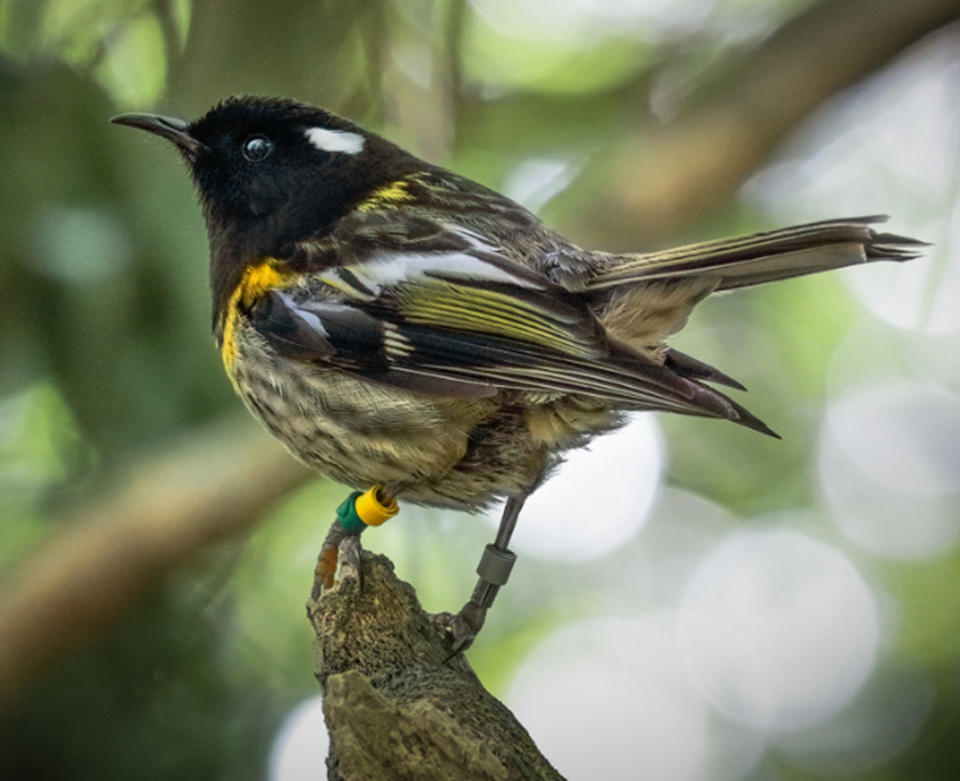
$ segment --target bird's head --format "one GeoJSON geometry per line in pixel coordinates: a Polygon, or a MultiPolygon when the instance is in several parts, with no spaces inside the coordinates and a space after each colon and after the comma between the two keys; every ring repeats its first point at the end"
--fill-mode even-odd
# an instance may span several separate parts
{"type": "Polygon", "coordinates": [[[258,97],[229,98],[193,122],[149,114],[123,114],[112,121],[146,130],[174,142],[190,169],[202,201],[212,245],[224,240],[247,246],[249,252],[276,254],[284,245],[318,235],[375,189],[411,171],[424,168],[424,164],[387,141],[323,109],[288,100],[258,97]]]}

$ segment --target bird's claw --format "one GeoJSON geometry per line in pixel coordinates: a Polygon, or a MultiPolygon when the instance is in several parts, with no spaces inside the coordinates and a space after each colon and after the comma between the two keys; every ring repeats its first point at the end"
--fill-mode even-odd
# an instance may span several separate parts
{"type": "Polygon", "coordinates": [[[446,612],[440,613],[433,616],[434,622],[441,626],[449,634],[450,653],[446,661],[450,660],[470,647],[483,626],[488,608],[471,599],[456,615],[446,612]]]}

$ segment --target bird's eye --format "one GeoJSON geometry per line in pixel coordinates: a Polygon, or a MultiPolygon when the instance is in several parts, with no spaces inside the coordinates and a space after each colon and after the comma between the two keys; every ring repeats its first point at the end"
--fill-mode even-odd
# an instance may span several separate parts
{"type": "Polygon", "coordinates": [[[242,145],[242,153],[246,160],[253,162],[260,162],[270,155],[274,147],[273,141],[260,134],[256,134],[249,137],[242,145]]]}

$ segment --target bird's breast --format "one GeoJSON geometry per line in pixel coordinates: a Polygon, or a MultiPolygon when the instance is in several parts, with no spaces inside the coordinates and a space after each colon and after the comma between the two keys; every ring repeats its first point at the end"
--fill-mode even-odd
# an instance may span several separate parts
{"type": "Polygon", "coordinates": [[[450,399],[400,390],[365,380],[310,362],[293,360],[277,355],[241,312],[224,332],[224,359],[234,385],[248,407],[298,459],[341,482],[363,489],[377,482],[405,486],[439,478],[451,470],[466,454],[471,430],[493,413],[495,401],[450,399]],[[228,359],[227,336],[231,339],[228,359]]]}

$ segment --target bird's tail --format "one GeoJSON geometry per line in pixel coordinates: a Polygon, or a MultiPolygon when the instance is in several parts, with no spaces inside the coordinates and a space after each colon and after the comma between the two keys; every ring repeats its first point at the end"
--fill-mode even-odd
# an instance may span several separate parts
{"type": "Polygon", "coordinates": [[[611,255],[608,262],[586,284],[586,290],[602,290],[643,282],[681,280],[694,277],[713,277],[717,279],[716,291],[738,288],[878,260],[902,261],[917,257],[925,242],[893,234],[876,232],[869,225],[886,221],[885,215],[818,222],[736,238],[705,242],[657,252],[633,255],[611,255]]]}

